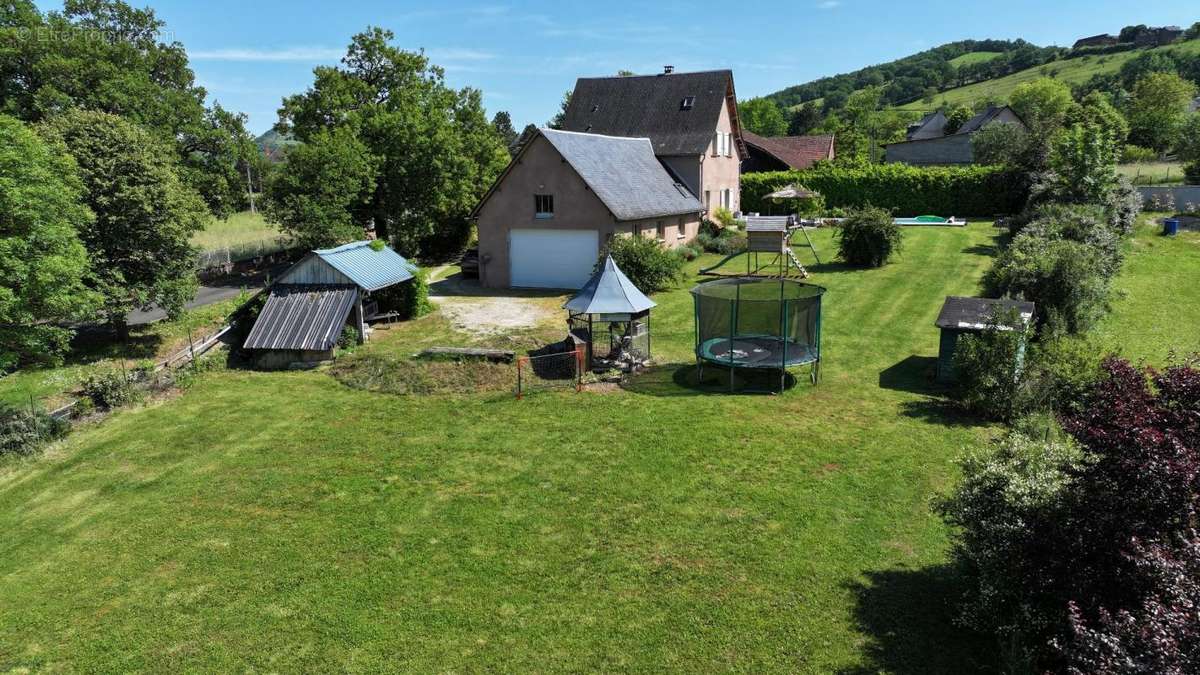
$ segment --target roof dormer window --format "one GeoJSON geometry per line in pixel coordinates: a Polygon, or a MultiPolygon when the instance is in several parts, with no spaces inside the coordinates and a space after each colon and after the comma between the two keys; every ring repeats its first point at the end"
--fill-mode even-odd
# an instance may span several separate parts
{"type": "Polygon", "coordinates": [[[684,111],[693,109],[694,105],[695,97],[693,96],[688,96],[683,98],[680,105],[680,110],[684,110],[684,111]]]}
{"type": "Polygon", "coordinates": [[[598,104],[594,104],[591,108],[591,113],[595,113],[599,111],[599,106],[598,104]]]}

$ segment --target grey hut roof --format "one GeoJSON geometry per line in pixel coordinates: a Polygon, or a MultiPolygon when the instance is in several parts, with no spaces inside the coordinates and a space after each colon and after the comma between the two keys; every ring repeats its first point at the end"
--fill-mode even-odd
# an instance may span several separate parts
{"type": "Polygon", "coordinates": [[[656,305],[635,286],[618,267],[611,257],[607,256],[603,264],[584,286],[576,296],[564,304],[564,308],[572,312],[590,314],[631,314],[648,310],[656,305]]]}
{"type": "Polygon", "coordinates": [[[956,133],[961,134],[973,133],[981,129],[1003,111],[1008,107],[1006,106],[988,106],[988,108],[973,117],[963,124],[956,133]]]}
{"type": "Polygon", "coordinates": [[[700,72],[660,74],[645,76],[578,78],[562,123],[563,130],[618,136],[650,138],[656,155],[692,155],[704,153],[709,146],[727,96],[733,96],[733,77],[730,69],[700,72]],[[691,107],[683,105],[687,98],[692,98],[691,107]]]}
{"type": "Polygon", "coordinates": [[[307,350],[323,351],[333,348],[358,297],[358,289],[349,285],[301,285],[277,284],[271,288],[270,293],[244,345],[246,349],[307,350]]]}
{"type": "MultiPolygon", "coordinates": [[[[1035,303],[1008,299],[994,299],[954,296],[948,296],[946,299],[935,325],[940,328],[951,329],[979,330],[987,327],[988,323],[996,312],[1006,312],[1014,309],[1026,325],[1030,322],[1035,311],[1035,303]]],[[[1003,326],[1002,328],[1015,328],[1012,326],[1003,326]]]]}
{"type": "Polygon", "coordinates": [[[386,245],[377,251],[371,246],[371,241],[359,241],[333,248],[314,250],[313,254],[349,278],[360,287],[368,291],[372,291],[412,279],[417,270],[416,266],[408,261],[386,245]]]}
{"type": "Polygon", "coordinates": [[[630,138],[544,129],[539,131],[551,143],[618,220],[630,220],[700,212],[704,207],[687,188],[672,177],[656,157],[647,138],[630,138]]]}

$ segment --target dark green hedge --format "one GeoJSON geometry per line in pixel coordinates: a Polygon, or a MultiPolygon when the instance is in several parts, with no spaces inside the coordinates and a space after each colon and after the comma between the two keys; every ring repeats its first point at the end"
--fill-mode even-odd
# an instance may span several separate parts
{"type": "Polygon", "coordinates": [[[1012,214],[1020,211],[1026,201],[1027,190],[1020,174],[997,167],[917,167],[901,164],[880,164],[857,167],[824,166],[810,170],[745,174],[741,176],[741,205],[744,212],[782,212],[786,204],[766,204],[762,197],[788,184],[797,183],[822,194],[828,207],[844,208],[871,205],[891,210],[899,217],[923,215],[986,217],[1012,214]]]}

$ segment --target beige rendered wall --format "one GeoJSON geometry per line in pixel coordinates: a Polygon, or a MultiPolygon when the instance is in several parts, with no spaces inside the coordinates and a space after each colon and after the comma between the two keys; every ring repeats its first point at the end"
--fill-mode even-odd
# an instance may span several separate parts
{"type": "MultiPolygon", "coordinates": [[[[716,149],[714,138],[701,160],[701,190],[697,196],[704,204],[707,191],[710,195],[711,204],[705,204],[709,210],[715,210],[720,204],[720,190],[731,189],[731,211],[740,211],[740,158],[738,146],[734,141],[730,156],[713,156],[716,149]]],[[[722,109],[715,131],[726,133],[732,133],[732,122],[728,103],[722,109]]]]}

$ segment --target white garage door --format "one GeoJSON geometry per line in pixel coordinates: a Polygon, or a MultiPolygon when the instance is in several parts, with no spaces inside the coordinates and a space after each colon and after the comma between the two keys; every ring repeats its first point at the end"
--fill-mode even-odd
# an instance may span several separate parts
{"type": "Polygon", "coordinates": [[[578,289],[584,285],[591,275],[599,253],[599,234],[597,230],[567,230],[515,229],[510,232],[510,256],[511,286],[519,287],[578,289]]]}

